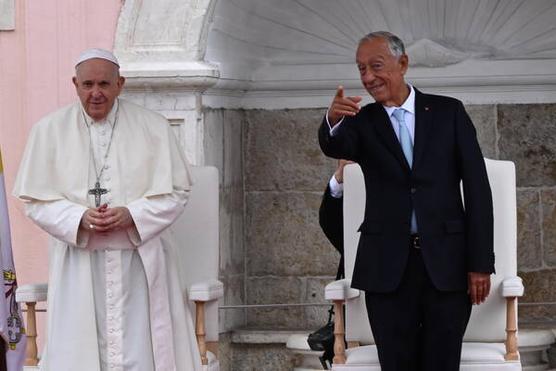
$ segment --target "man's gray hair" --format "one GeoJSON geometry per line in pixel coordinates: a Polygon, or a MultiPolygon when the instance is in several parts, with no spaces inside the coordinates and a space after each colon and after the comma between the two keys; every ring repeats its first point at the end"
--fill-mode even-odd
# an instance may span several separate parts
{"type": "Polygon", "coordinates": [[[373,39],[380,38],[385,39],[388,43],[389,48],[392,54],[397,58],[405,54],[405,47],[402,40],[397,36],[390,32],[386,31],[377,31],[369,33],[359,40],[359,46],[364,42],[369,41],[373,39]]]}

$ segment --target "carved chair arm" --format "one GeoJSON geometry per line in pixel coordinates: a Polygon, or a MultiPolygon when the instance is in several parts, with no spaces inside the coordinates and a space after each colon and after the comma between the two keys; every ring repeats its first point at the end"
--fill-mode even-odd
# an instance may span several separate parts
{"type": "Polygon", "coordinates": [[[517,325],[517,298],[522,296],[524,292],[524,287],[520,277],[514,276],[516,277],[508,277],[503,280],[501,288],[502,292],[502,296],[506,298],[506,339],[505,343],[506,349],[505,359],[508,361],[515,361],[520,359],[518,350],[517,333],[518,326],[517,325]]]}
{"type": "Polygon", "coordinates": [[[325,299],[333,301],[335,314],[334,329],[334,355],[333,362],[336,364],[345,364],[346,359],[345,352],[345,338],[344,311],[344,305],[345,301],[357,298],[360,296],[360,291],[356,289],[351,288],[351,283],[350,279],[344,279],[329,283],[325,288],[325,299]]]}
{"type": "Polygon", "coordinates": [[[224,292],[223,283],[217,280],[208,280],[206,281],[198,282],[190,286],[189,292],[189,296],[190,300],[197,302],[199,301],[204,302],[216,300],[223,297],[224,292]]]}
{"type": "Polygon", "coordinates": [[[47,300],[48,285],[44,283],[39,284],[33,284],[23,285],[17,288],[16,293],[16,301],[19,303],[25,303],[27,312],[26,327],[27,344],[25,364],[27,366],[36,366],[38,363],[38,347],[36,339],[37,337],[36,312],[36,302],[43,302],[47,300]]]}
{"type": "Polygon", "coordinates": [[[209,361],[207,354],[207,349],[217,357],[218,351],[218,342],[206,342],[206,335],[205,312],[205,303],[215,301],[223,297],[224,290],[222,282],[215,280],[210,280],[193,284],[190,288],[189,293],[190,300],[194,301],[196,305],[196,322],[195,326],[196,336],[201,357],[201,361],[203,365],[208,365],[209,361]]]}
{"type": "Polygon", "coordinates": [[[325,290],[325,299],[334,301],[337,300],[348,300],[358,298],[360,295],[360,290],[354,289],[350,287],[351,283],[350,279],[343,279],[336,281],[332,282],[326,285],[325,290]]]}

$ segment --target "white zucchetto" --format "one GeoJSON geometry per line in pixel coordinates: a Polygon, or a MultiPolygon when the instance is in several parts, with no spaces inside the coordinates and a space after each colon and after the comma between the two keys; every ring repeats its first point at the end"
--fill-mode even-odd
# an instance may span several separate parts
{"type": "Polygon", "coordinates": [[[88,60],[98,58],[106,60],[111,62],[115,64],[119,67],[119,63],[117,59],[113,53],[107,50],[98,48],[91,48],[82,52],[76,62],[75,67],[84,62],[88,60]]]}

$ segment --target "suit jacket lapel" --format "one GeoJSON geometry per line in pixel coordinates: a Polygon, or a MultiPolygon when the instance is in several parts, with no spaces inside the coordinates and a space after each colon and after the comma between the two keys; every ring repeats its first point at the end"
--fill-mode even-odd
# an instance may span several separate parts
{"type": "Polygon", "coordinates": [[[377,111],[375,115],[372,115],[376,118],[374,126],[378,136],[383,142],[391,153],[395,156],[406,171],[410,171],[409,165],[402,150],[401,146],[397,137],[394,131],[389,117],[384,108],[379,104],[375,104],[376,110],[377,111]]]}
{"type": "Polygon", "coordinates": [[[426,144],[426,140],[429,132],[432,126],[432,108],[427,101],[426,97],[419,91],[415,88],[415,129],[414,146],[413,167],[413,171],[419,164],[419,162],[422,157],[426,144]]]}

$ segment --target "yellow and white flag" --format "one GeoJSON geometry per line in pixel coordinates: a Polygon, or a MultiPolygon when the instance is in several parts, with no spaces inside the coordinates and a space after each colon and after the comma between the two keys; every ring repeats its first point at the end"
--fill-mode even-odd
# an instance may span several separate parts
{"type": "Polygon", "coordinates": [[[22,370],[25,357],[26,339],[24,332],[24,328],[20,309],[15,300],[15,291],[17,287],[17,283],[12,253],[10,229],[3,172],[2,157],[0,151],[0,267],[3,272],[3,276],[5,299],[0,301],[0,334],[7,345],[6,362],[8,371],[18,371],[22,370]]]}

